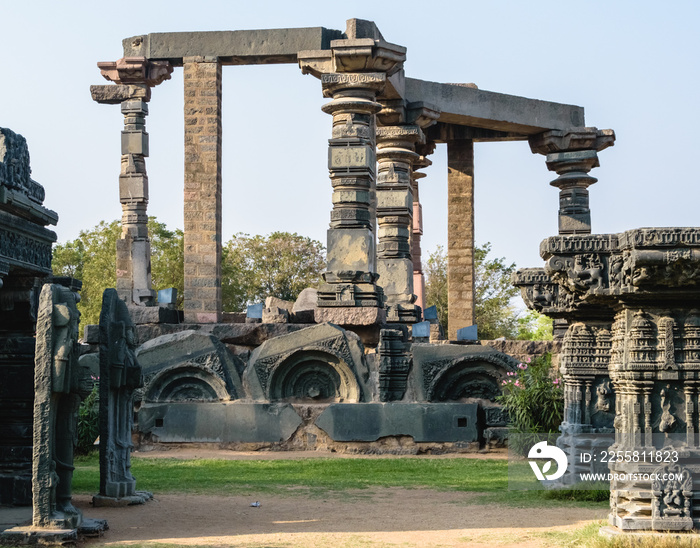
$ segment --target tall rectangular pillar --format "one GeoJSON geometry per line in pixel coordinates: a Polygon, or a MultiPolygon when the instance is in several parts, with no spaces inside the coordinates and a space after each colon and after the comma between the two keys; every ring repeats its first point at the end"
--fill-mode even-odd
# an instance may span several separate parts
{"type": "Polygon", "coordinates": [[[456,339],[458,329],[474,324],[474,205],[473,194],[474,160],[473,141],[468,139],[455,139],[447,142],[448,158],[448,331],[448,339],[456,339]]]}
{"type": "Polygon", "coordinates": [[[199,56],[184,58],[185,169],[184,198],[184,308],[185,322],[212,323],[220,321],[222,309],[221,282],[221,266],[222,236],[221,232],[222,210],[221,146],[222,142],[221,104],[222,94],[222,67],[216,58],[199,56]]]}

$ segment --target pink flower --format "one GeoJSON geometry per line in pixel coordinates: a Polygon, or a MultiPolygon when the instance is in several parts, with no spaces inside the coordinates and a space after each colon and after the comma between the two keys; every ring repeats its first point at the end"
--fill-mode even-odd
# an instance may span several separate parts
{"type": "Polygon", "coordinates": [[[519,369],[523,370],[527,369],[528,366],[524,364],[520,363],[518,366],[519,369]]]}
{"type": "Polygon", "coordinates": [[[502,383],[502,385],[504,385],[508,384],[508,381],[507,380],[503,380],[502,383]]]}
{"type": "Polygon", "coordinates": [[[528,356],[526,359],[526,362],[529,363],[531,362],[531,357],[528,356]]]}
{"type": "Polygon", "coordinates": [[[516,384],[514,385],[520,388],[521,386],[519,379],[517,382],[516,380],[514,384],[516,384]]]}
{"type": "Polygon", "coordinates": [[[558,385],[560,381],[560,379],[556,378],[558,379],[554,379],[553,383],[554,385],[558,385]]]}

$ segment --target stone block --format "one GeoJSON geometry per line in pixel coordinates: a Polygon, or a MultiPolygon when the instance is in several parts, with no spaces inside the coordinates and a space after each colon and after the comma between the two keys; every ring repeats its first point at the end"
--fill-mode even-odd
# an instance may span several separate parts
{"type": "Polygon", "coordinates": [[[286,310],[291,313],[294,306],[293,302],[277,298],[277,297],[270,296],[265,299],[265,308],[273,308],[277,307],[277,308],[286,310]]]}
{"type": "Polygon", "coordinates": [[[119,180],[119,194],[121,202],[144,201],[148,201],[148,177],[144,174],[138,175],[120,175],[119,180]]]}
{"type": "Polygon", "coordinates": [[[506,447],[508,438],[509,429],[506,427],[490,427],[485,429],[484,430],[483,435],[485,444],[489,447],[506,447]]]}
{"type": "Polygon", "coordinates": [[[247,318],[253,318],[262,319],[264,304],[262,303],[257,303],[252,305],[248,305],[246,315],[247,318]]]}
{"type": "Polygon", "coordinates": [[[507,426],[508,420],[508,415],[506,409],[499,405],[492,406],[483,406],[485,424],[490,427],[503,427],[507,426]]]}
{"type": "Polygon", "coordinates": [[[314,288],[306,288],[301,291],[294,304],[291,311],[295,314],[304,311],[312,311],[317,308],[318,290],[314,288]]]}
{"type": "Polygon", "coordinates": [[[436,306],[432,306],[428,307],[423,310],[423,316],[425,320],[429,321],[438,320],[438,315],[436,306]]]}
{"type": "Polygon", "coordinates": [[[384,308],[364,307],[320,307],[316,309],[314,314],[316,323],[331,323],[343,326],[361,326],[381,324],[385,322],[386,318],[386,312],[384,308]]]}
{"type": "Polygon", "coordinates": [[[264,308],[262,316],[262,323],[288,323],[290,318],[289,316],[289,312],[287,309],[276,307],[269,308],[264,308]]]}
{"type": "Polygon", "coordinates": [[[417,323],[413,324],[412,329],[412,334],[413,338],[430,338],[430,323],[427,321],[417,323]]]}
{"type": "Polygon", "coordinates": [[[127,308],[134,324],[163,323],[170,323],[174,324],[181,323],[181,316],[182,312],[168,307],[158,306],[141,306],[131,305],[127,308]]]}
{"type": "Polygon", "coordinates": [[[478,339],[477,334],[477,325],[476,324],[458,329],[457,330],[457,341],[474,341],[478,339]]]}
{"type": "Polygon", "coordinates": [[[149,150],[148,133],[144,131],[122,131],[121,138],[121,155],[132,154],[144,155],[146,158],[149,154],[149,150]]]}
{"type": "Polygon", "coordinates": [[[391,402],[382,403],[346,404],[342,403],[332,404],[316,419],[315,424],[324,431],[335,441],[374,441],[387,436],[412,436],[415,442],[471,442],[480,440],[477,426],[478,404],[452,403],[428,404],[391,402]]]}
{"type": "Polygon", "coordinates": [[[302,420],[290,404],[280,403],[255,403],[233,402],[219,403],[182,402],[173,404],[143,404],[138,413],[138,428],[141,433],[150,434],[153,441],[164,443],[216,443],[249,442],[269,443],[284,441],[290,438],[301,424],[302,420]]]}
{"type": "Polygon", "coordinates": [[[349,271],[376,272],[376,249],[374,236],[369,228],[359,228],[355,229],[330,229],[327,233],[327,270],[332,271],[349,271]]]}
{"type": "Polygon", "coordinates": [[[409,302],[413,294],[413,264],[411,259],[392,258],[388,259],[380,258],[377,262],[377,272],[379,275],[379,283],[383,289],[389,303],[397,302],[409,302]]]}

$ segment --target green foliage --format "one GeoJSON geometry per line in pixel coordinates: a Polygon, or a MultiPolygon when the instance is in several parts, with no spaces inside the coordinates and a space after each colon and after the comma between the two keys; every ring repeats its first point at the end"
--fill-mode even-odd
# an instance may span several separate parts
{"type": "Polygon", "coordinates": [[[515,270],[516,263],[506,264],[505,258],[487,259],[492,245],[488,242],[481,246],[474,247],[475,277],[475,292],[474,301],[476,322],[478,326],[479,338],[487,340],[502,337],[513,340],[517,333],[517,313],[510,303],[511,299],[518,294],[518,290],[511,283],[511,276],[515,270]]]}
{"type": "MultiPolygon", "coordinates": [[[[108,223],[103,221],[91,229],[80,232],[78,238],[63,244],[56,245],[53,250],[52,269],[56,276],[69,276],[79,279],[83,282],[83,288],[80,293],[82,301],[78,304],[82,325],[98,324],[104,289],[116,286],[116,242],[121,234],[121,222],[117,220],[108,223]]],[[[152,287],[156,290],[172,287],[178,288],[178,303],[181,307],[184,281],[183,265],[184,249],[184,236],[182,230],[169,231],[164,223],[160,223],[153,217],[149,217],[148,224],[151,243],[152,277],[152,287]]]]}
{"type": "Polygon", "coordinates": [[[95,381],[93,388],[89,395],[81,402],[78,414],[78,442],[76,448],[76,454],[83,455],[89,454],[95,449],[94,443],[99,434],[99,381],[95,381]]]}
{"type": "Polygon", "coordinates": [[[104,289],[116,286],[116,241],[121,231],[119,220],[108,223],[102,221],[91,230],[81,231],[77,239],[55,246],[53,252],[52,268],[55,275],[62,276],[72,276],[83,281],[81,300],[78,304],[82,325],[98,323],[104,289]]]}
{"type": "Polygon", "coordinates": [[[321,280],[321,274],[325,267],[324,248],[320,242],[294,233],[282,232],[274,232],[267,236],[238,233],[224,246],[222,257],[222,290],[224,311],[237,311],[245,309],[246,305],[264,300],[268,295],[291,301],[295,300],[303,289],[317,285],[321,280]]]}
{"type": "Polygon", "coordinates": [[[444,330],[447,328],[448,314],[447,268],[447,256],[443,246],[438,245],[434,252],[429,253],[425,271],[426,278],[425,293],[425,300],[426,306],[436,306],[438,319],[444,330]]]}
{"type": "Polygon", "coordinates": [[[517,319],[518,332],[517,337],[518,340],[530,340],[534,341],[549,340],[553,340],[553,326],[552,319],[534,310],[529,310],[522,316],[517,319]]]}
{"type": "Polygon", "coordinates": [[[561,379],[551,377],[551,355],[548,354],[541,358],[537,358],[531,364],[520,364],[516,373],[509,373],[507,379],[503,381],[502,394],[496,401],[504,405],[511,422],[510,426],[516,433],[556,433],[563,417],[563,392],[561,379]]]}
{"type": "MultiPolygon", "coordinates": [[[[515,269],[515,263],[507,264],[504,258],[488,259],[491,249],[491,243],[481,245],[474,248],[475,274],[474,300],[475,320],[478,326],[479,339],[494,339],[500,337],[514,339],[518,333],[518,313],[510,303],[511,299],[517,294],[517,289],[511,285],[511,276],[515,269]]],[[[448,308],[447,273],[447,257],[445,249],[440,245],[430,253],[426,265],[426,306],[437,306],[438,318],[444,330],[447,328],[448,308]]]]}

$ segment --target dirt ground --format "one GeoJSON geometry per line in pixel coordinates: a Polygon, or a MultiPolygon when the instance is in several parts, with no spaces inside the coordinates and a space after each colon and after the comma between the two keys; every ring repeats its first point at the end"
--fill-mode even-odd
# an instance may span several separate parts
{"type": "MultiPolygon", "coordinates": [[[[576,508],[510,508],[480,503],[478,494],[458,492],[442,492],[423,489],[376,488],[369,490],[346,491],[339,495],[327,495],[322,498],[293,495],[285,490],[276,495],[239,492],[214,496],[190,495],[158,495],[145,505],[122,508],[92,508],[88,496],[78,496],[73,499],[87,517],[108,519],[110,528],[101,539],[87,542],[85,548],[128,544],[136,542],[245,547],[394,547],[542,547],[546,542],[537,534],[546,531],[572,529],[605,517],[607,511],[576,508]],[[260,507],[249,506],[259,500],[260,507]]],[[[203,449],[184,450],[138,454],[143,457],[208,458],[289,458],[329,456],[315,453],[236,453],[203,449]]],[[[493,458],[494,455],[474,455],[466,458],[493,458]]]]}

